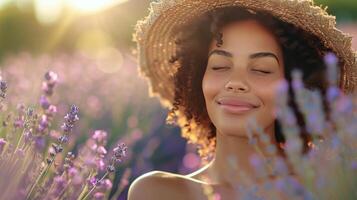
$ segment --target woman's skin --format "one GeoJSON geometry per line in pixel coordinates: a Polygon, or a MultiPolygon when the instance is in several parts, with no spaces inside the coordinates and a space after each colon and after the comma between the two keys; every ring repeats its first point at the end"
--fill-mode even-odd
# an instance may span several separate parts
{"type": "MultiPolygon", "coordinates": [[[[250,164],[250,157],[257,153],[254,148],[249,142],[246,132],[247,119],[254,116],[259,124],[272,139],[274,144],[274,113],[275,91],[278,84],[284,77],[284,63],[281,49],[273,34],[263,26],[254,20],[246,20],[228,24],[220,31],[223,35],[223,45],[217,48],[215,39],[210,45],[208,62],[203,79],[202,86],[207,110],[210,118],[217,130],[217,142],[214,159],[207,165],[197,171],[186,176],[156,171],[145,174],[134,181],[129,190],[129,200],[148,199],[171,199],[207,199],[203,188],[210,187],[221,195],[221,199],[236,199],[237,193],[233,186],[238,183],[243,183],[238,173],[243,172],[253,179],[254,170],[250,164]],[[249,106],[238,106],[243,101],[250,104],[249,106]],[[238,170],[231,167],[237,166],[238,170]]],[[[257,146],[261,146],[259,140],[257,146]]]]}

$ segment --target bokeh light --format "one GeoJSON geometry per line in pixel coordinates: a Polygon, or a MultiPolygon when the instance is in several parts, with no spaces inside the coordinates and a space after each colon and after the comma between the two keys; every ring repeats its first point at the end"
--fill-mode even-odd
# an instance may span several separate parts
{"type": "Polygon", "coordinates": [[[66,3],[73,8],[81,12],[90,13],[102,10],[112,6],[126,1],[127,0],[66,0],[66,3]]]}
{"type": "Polygon", "coordinates": [[[63,11],[63,9],[62,11],[64,5],[62,0],[35,0],[35,7],[36,17],[37,19],[40,23],[45,25],[52,24],[58,20],[60,18],[63,11]]]}

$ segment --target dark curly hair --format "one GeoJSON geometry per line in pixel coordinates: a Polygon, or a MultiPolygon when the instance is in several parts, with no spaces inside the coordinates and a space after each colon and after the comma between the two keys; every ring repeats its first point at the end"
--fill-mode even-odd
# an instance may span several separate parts
{"type": "MultiPolygon", "coordinates": [[[[168,115],[167,122],[171,123],[175,123],[177,118],[181,118],[182,135],[192,143],[197,144],[200,155],[205,157],[214,152],[216,132],[216,128],[210,120],[206,109],[204,97],[202,89],[202,82],[208,60],[208,54],[209,46],[212,40],[217,40],[217,46],[222,45],[222,33],[218,32],[226,25],[232,22],[252,19],[257,21],[271,31],[276,38],[282,50],[285,63],[285,77],[289,84],[289,97],[288,104],[293,110],[297,118],[298,124],[301,128],[300,134],[304,144],[304,153],[308,151],[311,139],[306,129],[302,114],[298,109],[297,105],[294,99],[294,93],[291,86],[291,71],[298,68],[303,74],[303,81],[306,88],[320,90],[324,98],[323,104],[325,112],[328,113],[328,108],[325,96],[327,87],[327,81],[325,78],[325,72],[326,68],[323,61],[323,55],[332,50],[326,48],[317,37],[291,24],[284,22],[269,14],[264,12],[254,11],[238,7],[224,7],[208,12],[188,24],[181,26],[176,39],[176,55],[172,57],[169,61],[172,65],[179,66],[174,76],[175,90],[175,95],[173,106],[168,115]],[[201,130],[196,129],[200,126],[201,130]]],[[[275,137],[278,144],[278,149],[281,150],[285,140],[278,120],[275,120],[275,137]]]]}

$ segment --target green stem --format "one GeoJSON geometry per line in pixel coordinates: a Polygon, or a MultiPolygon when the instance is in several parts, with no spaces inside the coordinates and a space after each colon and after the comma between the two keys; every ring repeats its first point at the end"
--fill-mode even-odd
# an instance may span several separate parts
{"type": "MultiPolygon", "coordinates": [[[[80,194],[77,199],[77,200],[81,200],[87,191],[88,185],[89,184],[84,184],[84,186],[80,194]]],[[[92,169],[88,176],[89,179],[92,178],[92,177],[94,173],[94,172],[92,169]]]]}
{"type": "Polygon", "coordinates": [[[29,193],[28,194],[26,198],[26,200],[29,200],[31,197],[33,193],[35,188],[42,178],[43,177],[46,175],[49,169],[53,162],[54,158],[52,158],[51,161],[41,173],[37,178],[35,182],[32,186],[29,193]]]}
{"type": "Polygon", "coordinates": [[[20,137],[16,146],[15,151],[16,152],[18,148],[19,147],[23,137],[24,131],[20,136],[20,137]]]}
{"type": "Polygon", "coordinates": [[[92,188],[81,200],[86,200],[94,190],[97,186],[97,184],[101,182],[108,174],[108,170],[102,177],[92,188]]]}

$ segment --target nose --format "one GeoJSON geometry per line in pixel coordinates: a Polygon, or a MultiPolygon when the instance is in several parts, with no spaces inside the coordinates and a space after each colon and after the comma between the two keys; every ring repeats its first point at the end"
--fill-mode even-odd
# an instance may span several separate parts
{"type": "Polygon", "coordinates": [[[227,83],[225,86],[225,90],[231,92],[237,93],[240,92],[245,93],[249,91],[250,89],[250,88],[247,82],[243,79],[234,78],[232,77],[227,83]]]}

